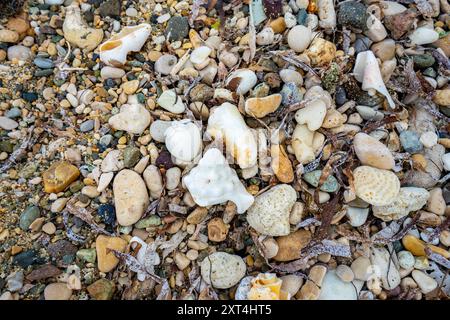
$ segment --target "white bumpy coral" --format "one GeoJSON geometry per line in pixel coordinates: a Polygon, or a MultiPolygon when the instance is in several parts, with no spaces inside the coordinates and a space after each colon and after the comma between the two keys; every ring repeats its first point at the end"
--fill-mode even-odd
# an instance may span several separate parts
{"type": "Polygon", "coordinates": [[[208,206],[217,204],[221,204],[227,201],[231,201],[236,204],[238,213],[243,213],[254,203],[254,197],[248,193],[244,186],[240,181],[236,173],[228,164],[225,158],[217,148],[210,148],[203,156],[196,167],[191,170],[188,175],[183,178],[183,182],[189,191],[196,203],[201,206],[208,206]]]}

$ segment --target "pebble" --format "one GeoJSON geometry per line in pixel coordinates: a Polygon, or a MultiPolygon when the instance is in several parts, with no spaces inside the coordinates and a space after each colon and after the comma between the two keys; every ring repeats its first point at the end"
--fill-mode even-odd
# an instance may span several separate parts
{"type": "Polygon", "coordinates": [[[412,271],[412,276],[415,281],[423,293],[426,294],[431,292],[435,289],[436,289],[438,285],[437,281],[425,273],[421,271],[417,270],[413,270],[415,271],[412,271]]]}
{"type": "Polygon", "coordinates": [[[82,261],[90,263],[95,263],[96,259],[96,249],[94,248],[91,248],[87,249],[82,249],[78,250],[76,254],[77,258],[81,260],[82,261]]]}
{"type": "Polygon", "coordinates": [[[14,120],[4,116],[0,116],[0,128],[4,129],[9,131],[14,129],[18,127],[19,125],[19,123],[14,120]]]}
{"type": "Polygon", "coordinates": [[[139,87],[139,80],[131,80],[133,81],[128,81],[123,84],[122,87],[123,91],[128,95],[130,95],[134,94],[139,87]]]}
{"type": "Polygon", "coordinates": [[[186,17],[174,16],[172,17],[171,17],[167,24],[167,26],[164,33],[166,37],[169,41],[182,41],[188,35],[189,31],[189,27],[188,20],[186,17]]]}
{"type": "Polygon", "coordinates": [[[102,220],[102,221],[108,225],[114,225],[116,220],[116,216],[115,207],[109,204],[103,204],[98,207],[98,211],[97,211],[99,216],[102,220]]]}
{"type": "Polygon", "coordinates": [[[150,165],[144,170],[143,175],[144,180],[147,187],[150,192],[150,197],[153,198],[158,198],[160,197],[162,192],[163,192],[163,185],[162,178],[159,168],[154,165],[150,165]]]}
{"type": "Polygon", "coordinates": [[[229,86],[235,87],[230,89],[238,94],[244,95],[249,91],[255,86],[257,82],[257,78],[255,73],[251,70],[247,69],[237,69],[231,73],[228,77],[226,81],[226,86],[231,87],[229,86]],[[235,81],[239,81],[237,87],[236,86],[235,81]]]}
{"type": "Polygon", "coordinates": [[[294,260],[300,258],[300,250],[304,248],[311,240],[311,232],[304,230],[298,230],[287,235],[276,238],[277,243],[279,248],[277,254],[272,258],[276,261],[281,261],[281,262],[294,260]]]}
{"type": "Polygon", "coordinates": [[[351,265],[351,268],[353,272],[355,279],[363,281],[367,281],[369,278],[371,274],[371,263],[370,259],[363,256],[360,256],[353,261],[351,265]]]}
{"type": "Polygon", "coordinates": [[[128,7],[125,13],[127,16],[132,17],[136,17],[138,14],[137,10],[134,8],[130,7],[129,9],[128,7]]]}
{"type": "Polygon", "coordinates": [[[290,294],[291,297],[295,295],[300,289],[303,283],[303,278],[299,276],[293,274],[289,274],[289,275],[282,276],[280,279],[282,280],[281,290],[290,294]]]}
{"type": "Polygon", "coordinates": [[[46,286],[44,292],[44,296],[45,300],[69,300],[72,295],[72,289],[69,289],[66,283],[56,282],[58,283],[52,283],[46,286]]]}
{"type": "Polygon", "coordinates": [[[204,258],[200,265],[202,278],[206,283],[211,284],[216,288],[221,289],[226,289],[235,285],[245,276],[246,270],[246,265],[241,257],[223,252],[215,252],[204,258]]]}
{"type": "Polygon", "coordinates": [[[95,300],[111,300],[115,291],[115,286],[114,282],[106,279],[102,278],[93,283],[87,287],[87,290],[90,296],[95,300]]]}
{"type": "Polygon", "coordinates": [[[404,269],[409,269],[413,268],[415,263],[415,259],[411,252],[407,251],[401,251],[397,253],[398,260],[399,262],[399,266],[404,269]]]}
{"type": "Polygon", "coordinates": [[[1,31],[0,29],[0,42],[11,43],[17,43],[19,39],[19,34],[15,31],[6,29],[2,29],[1,31]]]}
{"type": "Polygon", "coordinates": [[[36,206],[31,206],[24,210],[20,217],[19,225],[22,230],[27,231],[32,223],[38,218],[40,217],[40,211],[38,207],[36,206]]]}
{"type": "Polygon", "coordinates": [[[159,73],[163,75],[169,75],[172,70],[176,64],[177,63],[177,59],[174,55],[164,54],[157,59],[154,66],[155,72],[159,73]]]}
{"type": "Polygon", "coordinates": [[[400,134],[400,141],[403,148],[406,152],[411,153],[416,153],[420,151],[423,147],[420,141],[420,138],[415,131],[402,131],[400,134]]]}
{"type": "Polygon", "coordinates": [[[121,238],[117,237],[110,237],[102,235],[99,235],[96,240],[96,249],[98,264],[98,268],[100,272],[104,272],[106,273],[111,271],[118,265],[119,261],[116,257],[112,252],[107,252],[108,249],[118,250],[116,251],[124,252],[127,246],[127,242],[121,238]]]}
{"type": "Polygon", "coordinates": [[[346,216],[348,217],[350,225],[354,227],[359,227],[363,225],[367,220],[367,219],[369,212],[369,208],[348,207],[346,212],[346,216]]]}
{"type": "Polygon", "coordinates": [[[122,78],[125,74],[125,71],[122,69],[109,66],[104,66],[101,70],[101,77],[104,79],[118,79],[122,78]]]}
{"type": "Polygon", "coordinates": [[[281,104],[282,96],[279,94],[274,94],[266,97],[256,98],[252,98],[248,99],[245,103],[245,110],[247,114],[254,116],[258,118],[262,118],[271,113],[276,111],[281,104]]]}
{"type": "Polygon", "coordinates": [[[347,282],[352,282],[354,279],[354,274],[352,270],[349,266],[345,265],[339,265],[336,269],[336,274],[342,281],[347,282]]]}
{"type": "Polygon", "coordinates": [[[141,218],[149,203],[149,198],[144,180],[134,171],[127,169],[122,169],[116,176],[113,183],[114,200],[115,204],[117,220],[121,226],[129,226],[137,222],[141,218]]]}
{"type": "Polygon", "coordinates": [[[443,155],[442,158],[443,167],[446,171],[450,171],[450,153],[447,153],[443,155]]]}
{"type": "Polygon", "coordinates": [[[440,188],[435,188],[431,190],[430,190],[426,208],[427,208],[427,210],[438,215],[444,215],[446,210],[446,203],[444,199],[442,189],[440,188]]]}
{"type": "Polygon", "coordinates": [[[94,129],[94,120],[88,120],[84,122],[80,125],[80,131],[83,132],[88,132],[94,129]]]}
{"type": "Polygon", "coordinates": [[[181,171],[178,167],[174,167],[169,169],[166,171],[166,189],[169,190],[173,190],[177,188],[180,182],[181,176],[181,171]]]}
{"type": "Polygon", "coordinates": [[[420,139],[419,139],[423,146],[427,148],[430,148],[437,144],[438,140],[438,136],[434,132],[430,131],[428,131],[421,134],[420,139]]]}
{"type": "Polygon", "coordinates": [[[133,134],[142,134],[144,131],[150,124],[152,118],[149,112],[145,107],[140,104],[126,104],[121,106],[120,113],[119,113],[109,118],[109,124],[116,130],[121,130],[126,131],[133,134]]]}
{"type": "Polygon", "coordinates": [[[327,109],[326,104],[322,99],[316,99],[306,104],[306,106],[295,113],[295,119],[298,124],[306,124],[310,131],[315,131],[319,129],[322,125],[324,120],[327,113],[327,109]]]}
{"type": "Polygon", "coordinates": [[[339,278],[334,270],[329,270],[326,274],[323,280],[318,300],[357,300],[357,293],[354,286],[351,282],[344,282],[339,278]]]}
{"type": "Polygon", "coordinates": [[[22,289],[23,285],[24,275],[23,271],[18,271],[9,275],[6,279],[8,290],[11,292],[16,292],[22,289]]]}
{"type": "Polygon", "coordinates": [[[54,213],[58,213],[63,211],[62,210],[65,208],[67,201],[68,203],[69,198],[58,198],[52,203],[50,211],[54,213]]]}
{"type": "Polygon", "coordinates": [[[381,169],[386,169],[388,170],[394,168],[395,162],[391,152],[389,150],[385,145],[372,137],[364,133],[357,133],[353,140],[355,152],[357,156],[363,165],[367,165],[381,169]]]}
{"type": "Polygon", "coordinates": [[[56,228],[54,224],[51,222],[49,222],[45,224],[42,227],[42,231],[50,235],[54,234],[56,232],[56,228]]]}
{"type": "MultiPolygon", "coordinates": [[[[325,181],[320,187],[320,191],[321,190],[325,192],[336,192],[339,188],[339,184],[335,177],[331,175],[329,175],[325,181]]],[[[303,175],[303,179],[311,185],[315,187],[319,186],[319,180],[322,174],[322,170],[314,170],[303,175]]]]}
{"type": "Polygon", "coordinates": [[[312,39],[312,34],[310,29],[302,25],[297,25],[290,30],[287,37],[287,41],[290,48],[297,52],[302,52],[307,49],[312,39]]]}
{"type": "Polygon", "coordinates": [[[247,220],[251,227],[263,234],[273,236],[289,235],[289,217],[292,207],[296,201],[297,197],[295,190],[290,186],[286,184],[282,184],[276,186],[256,197],[254,203],[247,211],[247,220]]]}
{"type": "Polygon", "coordinates": [[[170,112],[177,114],[183,113],[185,109],[185,106],[174,90],[168,90],[163,92],[160,96],[157,101],[158,105],[164,109],[170,112]]]}
{"type": "Polygon", "coordinates": [[[123,163],[125,168],[131,168],[135,166],[138,162],[141,156],[141,154],[139,148],[131,146],[128,147],[123,150],[123,163]]]}
{"type": "Polygon", "coordinates": [[[50,193],[56,193],[60,192],[64,190],[74,181],[79,177],[80,173],[79,169],[68,162],[64,161],[59,161],[54,163],[53,163],[49,169],[43,173],[43,178],[44,188],[45,192],[50,193]]]}
{"type": "Polygon", "coordinates": [[[434,30],[427,27],[420,27],[416,29],[409,35],[409,39],[411,40],[411,44],[418,45],[424,45],[432,43],[438,40],[439,38],[439,34],[434,30]]]}
{"type": "Polygon", "coordinates": [[[388,250],[382,247],[375,247],[371,249],[370,260],[373,266],[378,269],[377,275],[381,280],[381,286],[387,290],[391,290],[395,288],[400,284],[401,278],[397,268],[394,263],[391,263],[391,259],[388,250]]]}
{"type": "Polygon", "coordinates": [[[342,25],[346,25],[362,30],[366,29],[366,22],[367,18],[366,7],[364,4],[354,1],[348,1],[341,4],[338,11],[337,16],[338,24],[342,25]]]}

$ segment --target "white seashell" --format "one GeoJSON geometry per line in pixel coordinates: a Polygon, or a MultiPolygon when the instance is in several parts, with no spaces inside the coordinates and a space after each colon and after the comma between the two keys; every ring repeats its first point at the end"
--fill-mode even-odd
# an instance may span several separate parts
{"type": "Polygon", "coordinates": [[[158,59],[155,63],[154,68],[155,72],[160,73],[163,75],[167,75],[171,73],[177,63],[177,57],[173,55],[165,54],[158,58],[158,59]]]}
{"type": "Polygon", "coordinates": [[[232,80],[236,78],[240,78],[240,81],[238,86],[236,89],[236,93],[244,95],[245,94],[249,91],[255,86],[257,82],[257,78],[255,73],[251,70],[247,69],[240,69],[236,70],[230,74],[226,81],[226,85],[228,86],[232,80]]]}
{"type": "Polygon", "coordinates": [[[410,212],[419,210],[426,204],[430,194],[427,190],[423,188],[409,187],[404,187],[400,189],[399,193],[391,204],[383,206],[372,206],[373,215],[385,221],[398,220],[404,217],[410,213],[410,212]]]}
{"type": "Polygon", "coordinates": [[[426,27],[419,27],[410,34],[409,37],[411,41],[411,44],[419,45],[423,45],[432,43],[438,40],[439,38],[439,34],[434,30],[430,28],[426,27]]]}
{"type": "Polygon", "coordinates": [[[241,256],[229,254],[225,252],[215,252],[204,258],[200,265],[201,273],[203,280],[214,287],[220,289],[228,289],[235,285],[245,276],[246,270],[246,265],[241,256]]]}
{"type": "Polygon", "coordinates": [[[89,27],[86,22],[82,19],[80,9],[76,1],[66,8],[66,16],[63,24],[63,28],[64,38],[72,44],[88,52],[94,50],[103,39],[103,30],[89,27]]]}
{"type": "Polygon", "coordinates": [[[325,103],[321,99],[316,99],[306,104],[306,106],[296,112],[295,117],[297,123],[302,124],[306,124],[310,131],[315,131],[319,129],[322,125],[322,124],[327,112],[327,108],[325,103]]]}
{"type": "MultiPolygon", "coordinates": [[[[136,236],[130,239],[130,246],[132,249],[136,249],[138,243],[140,247],[135,258],[143,265],[145,265],[147,269],[152,266],[159,265],[160,263],[160,258],[158,254],[155,250],[151,250],[148,246],[152,246],[148,244],[140,238],[136,236]]],[[[144,281],[148,276],[147,272],[141,271],[137,271],[137,279],[140,281],[144,281]]]]}
{"type": "Polygon", "coordinates": [[[269,45],[273,43],[275,35],[273,29],[270,27],[266,27],[268,28],[265,28],[260,32],[256,35],[256,43],[261,46],[265,45],[269,45]]]}
{"type": "Polygon", "coordinates": [[[212,109],[208,120],[207,133],[217,140],[225,142],[226,150],[234,157],[241,168],[248,168],[254,166],[257,161],[257,144],[252,132],[245,122],[237,107],[227,102],[226,102],[221,105],[212,109]]]}
{"type": "Polygon", "coordinates": [[[199,155],[202,149],[202,141],[200,129],[194,123],[187,119],[179,121],[172,121],[171,126],[166,129],[164,134],[165,136],[165,143],[167,148],[171,155],[180,160],[188,162],[192,160],[199,155]]]}
{"type": "Polygon", "coordinates": [[[240,181],[236,173],[228,164],[225,158],[217,148],[210,148],[203,156],[196,167],[191,170],[183,179],[183,183],[189,191],[192,197],[197,204],[201,206],[206,206],[224,203],[227,201],[231,201],[235,203],[237,208],[237,213],[243,213],[251,206],[254,200],[253,196],[248,193],[243,185],[240,181]]]}
{"type": "Polygon", "coordinates": [[[206,46],[202,46],[193,50],[193,51],[190,56],[190,60],[194,65],[197,64],[201,64],[208,60],[209,63],[209,59],[208,58],[212,50],[208,47],[206,46]]]}
{"type": "Polygon", "coordinates": [[[135,52],[140,51],[149,36],[151,32],[151,25],[144,23],[139,25],[130,27],[124,27],[121,32],[113,36],[99,47],[100,60],[106,64],[112,66],[121,66],[125,64],[127,60],[127,56],[129,52],[135,52]]]}
{"type": "Polygon", "coordinates": [[[391,204],[399,194],[400,188],[400,182],[396,175],[391,171],[379,169],[368,166],[360,166],[353,171],[355,191],[357,196],[368,203],[377,206],[383,206],[391,204]]]}
{"type": "Polygon", "coordinates": [[[336,26],[336,13],[334,8],[334,4],[333,0],[319,0],[317,6],[318,4],[318,15],[320,20],[319,23],[320,27],[326,29],[334,29],[336,26]]]}
{"type": "Polygon", "coordinates": [[[354,70],[354,75],[357,81],[362,82],[362,89],[366,91],[372,89],[377,91],[386,97],[391,108],[395,108],[395,104],[386,88],[382,78],[378,63],[376,58],[372,51],[368,50],[369,51],[360,52],[356,59],[354,70]]]}

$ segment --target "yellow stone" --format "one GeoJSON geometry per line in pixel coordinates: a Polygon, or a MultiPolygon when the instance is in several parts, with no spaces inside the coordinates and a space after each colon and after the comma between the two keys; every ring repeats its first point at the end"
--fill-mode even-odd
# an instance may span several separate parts
{"type": "Polygon", "coordinates": [[[124,252],[127,246],[127,242],[119,237],[110,237],[103,235],[99,235],[96,240],[96,248],[98,264],[98,268],[100,272],[110,272],[118,265],[119,261],[114,254],[115,253],[108,251],[112,249],[122,252],[124,252]]]}
{"type": "Polygon", "coordinates": [[[433,96],[433,100],[436,104],[444,106],[450,106],[450,89],[446,89],[442,90],[437,90],[435,91],[435,95],[433,96]]]}
{"type": "Polygon", "coordinates": [[[275,94],[268,96],[264,97],[252,98],[247,99],[245,103],[245,110],[248,115],[254,116],[258,118],[261,118],[277,110],[281,103],[282,98],[281,94],[275,94]]]}
{"type": "Polygon", "coordinates": [[[269,26],[273,29],[274,33],[283,33],[286,29],[286,24],[283,16],[278,18],[270,22],[269,26]]]}
{"type": "Polygon", "coordinates": [[[148,53],[148,59],[153,62],[156,62],[162,55],[162,53],[154,50],[148,53]]]}
{"type": "Polygon", "coordinates": [[[271,156],[272,160],[271,162],[271,166],[277,178],[280,182],[287,183],[291,183],[294,179],[294,173],[293,169],[292,164],[283,146],[281,145],[276,145],[274,143],[271,147],[271,156]]]}
{"type": "Polygon", "coordinates": [[[135,93],[139,86],[139,80],[134,80],[126,82],[125,82],[122,87],[125,94],[130,95],[135,93]]]}
{"type": "Polygon", "coordinates": [[[404,247],[414,255],[417,256],[426,256],[425,249],[426,246],[430,248],[430,250],[434,252],[443,256],[448,259],[450,258],[450,252],[446,250],[436,246],[427,244],[423,241],[411,235],[407,235],[403,237],[402,242],[404,247]]]}
{"type": "Polygon", "coordinates": [[[43,178],[44,188],[45,192],[50,193],[57,193],[63,191],[74,181],[79,177],[80,173],[77,167],[73,165],[66,161],[60,161],[53,163],[49,169],[43,173],[43,178]]]}
{"type": "Polygon", "coordinates": [[[306,52],[307,56],[310,58],[312,66],[323,66],[329,64],[334,58],[336,54],[336,48],[335,44],[322,38],[316,38],[312,43],[309,48],[306,52]]]}
{"type": "Polygon", "coordinates": [[[286,236],[281,236],[276,239],[279,249],[277,255],[273,259],[277,261],[289,261],[297,259],[300,257],[300,251],[310,242],[311,238],[311,233],[306,230],[298,230],[286,236]]]}
{"type": "Polygon", "coordinates": [[[197,48],[203,45],[203,41],[200,36],[197,32],[196,30],[192,29],[189,32],[189,37],[190,41],[194,48],[197,48]]]}
{"type": "Polygon", "coordinates": [[[446,148],[450,148],[450,138],[442,138],[438,140],[438,143],[445,147],[446,148]]]}

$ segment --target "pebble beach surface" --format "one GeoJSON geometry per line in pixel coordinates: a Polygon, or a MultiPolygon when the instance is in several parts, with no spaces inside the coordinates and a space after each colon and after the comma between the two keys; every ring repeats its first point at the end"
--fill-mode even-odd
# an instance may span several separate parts
{"type": "Polygon", "coordinates": [[[450,133],[450,3],[446,0],[353,1],[309,0],[30,0],[26,1],[0,1],[0,300],[432,300],[450,298],[450,133]]]}

